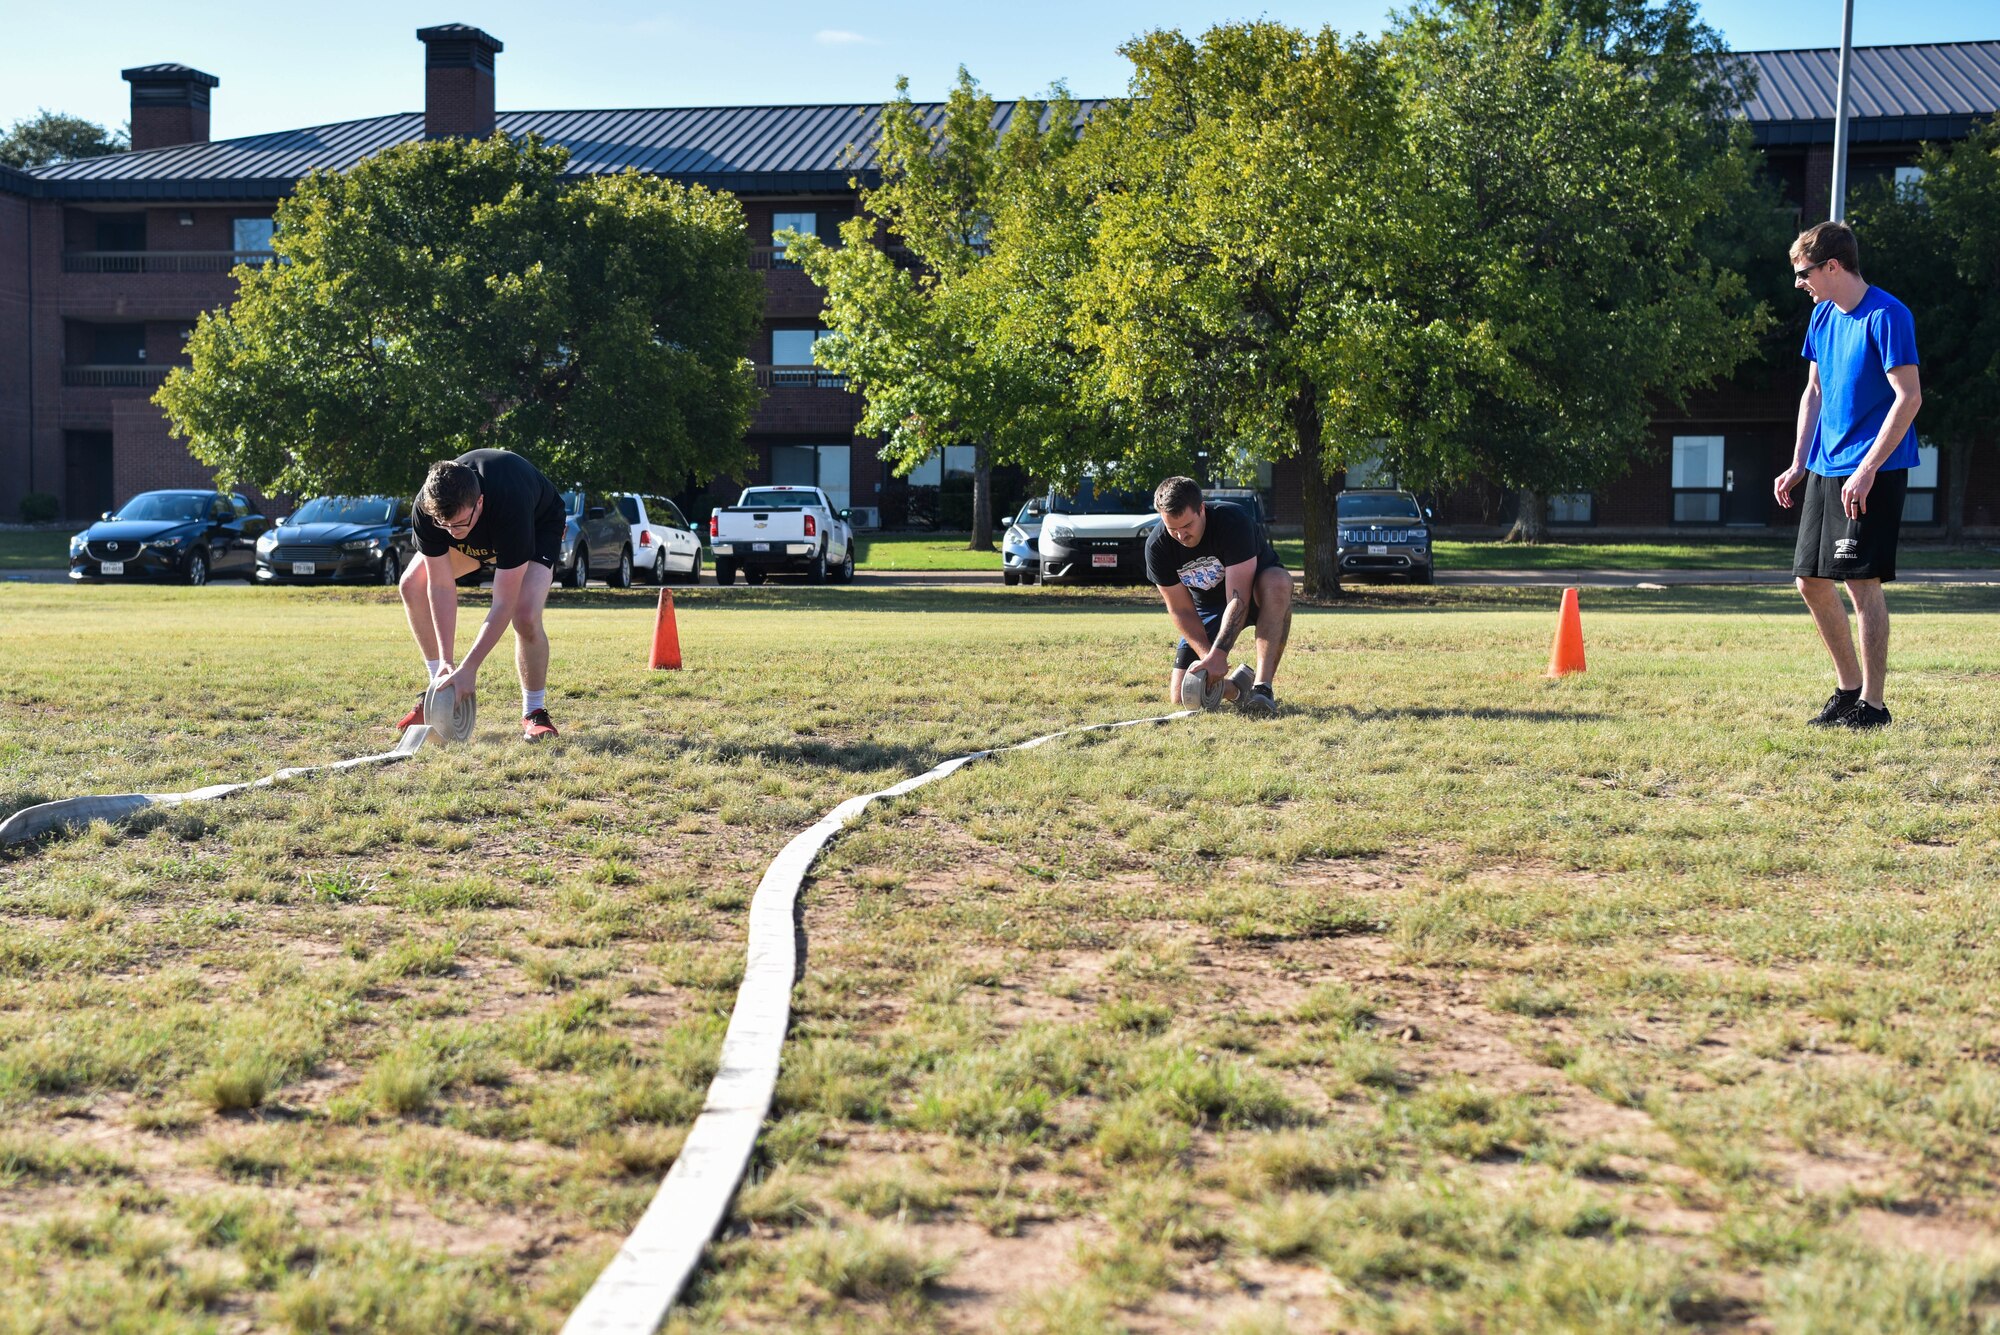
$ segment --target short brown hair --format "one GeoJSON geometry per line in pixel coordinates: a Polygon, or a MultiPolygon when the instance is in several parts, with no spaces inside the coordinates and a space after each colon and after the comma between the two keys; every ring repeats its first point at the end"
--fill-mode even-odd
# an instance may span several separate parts
{"type": "Polygon", "coordinates": [[[1202,506],[1203,500],[1201,488],[1193,479],[1183,476],[1171,476],[1159,483],[1154,493],[1153,502],[1155,510],[1163,514],[1173,514],[1191,510],[1202,506]]]}
{"type": "Polygon", "coordinates": [[[455,461],[441,461],[431,467],[417,497],[417,507],[436,521],[442,522],[473,504],[482,492],[476,470],[455,461]]]}
{"type": "Polygon", "coordinates": [[[1831,261],[1839,261],[1843,269],[1859,277],[1861,273],[1857,238],[1850,227],[1839,221],[1827,221],[1816,225],[1799,234],[1789,250],[1793,262],[1804,261],[1815,266],[1831,261]]]}

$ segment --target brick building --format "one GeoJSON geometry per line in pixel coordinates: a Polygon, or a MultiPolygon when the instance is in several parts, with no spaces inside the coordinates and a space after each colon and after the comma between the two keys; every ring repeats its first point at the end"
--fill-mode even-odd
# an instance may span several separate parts
{"type": "MultiPolygon", "coordinates": [[[[232,267],[268,254],[274,206],[308,170],[346,167],[393,144],[434,136],[533,132],[570,150],[573,174],[645,171],[733,192],[742,199],[767,295],[764,327],[749,352],[765,394],[749,432],[757,463],[749,481],[817,482],[846,503],[898,520],[909,494],[856,433],[860,402],[809,364],[821,308],[820,294],[771,242],[786,227],[830,236],[858,207],[851,180],[871,181],[878,104],[597,111],[496,112],[496,64],[504,45],[476,27],[446,25],[419,30],[425,61],[425,109],[211,143],[208,112],[220,80],[184,65],[152,65],[123,71],[131,90],[132,153],[19,172],[0,167],[0,518],[12,518],[26,493],[53,492],[67,516],[88,517],[145,488],[205,484],[207,475],[172,435],[150,396],[182,350],[197,313],[233,299],[232,267]]],[[[1685,419],[1658,422],[1658,457],[1600,495],[1565,499],[1555,517],[1609,529],[1784,523],[1768,504],[1768,476],[1782,467],[1803,369],[1784,364],[1704,398],[1685,419]]],[[[1855,53],[1852,177],[1855,184],[1908,166],[1922,140],[1963,136],[1975,117],[2000,111],[2000,42],[1943,46],[1872,48],[1855,53]]],[[[1773,173],[1805,216],[1819,216],[1831,168],[1833,51],[1750,52],[1761,81],[1748,113],[1773,173]]],[[[1967,522],[2000,523],[2000,471],[1973,478],[1967,522]]],[[[1298,523],[1301,495],[1295,470],[1281,464],[1270,478],[1277,521],[1298,523]]],[[[1473,490],[1452,500],[1444,518],[1497,522],[1504,501],[1473,490]]],[[[969,465],[969,451],[949,450],[912,479],[921,486],[969,465]]],[[[1936,506],[1935,482],[1917,487],[1912,507],[1936,506]]]]}

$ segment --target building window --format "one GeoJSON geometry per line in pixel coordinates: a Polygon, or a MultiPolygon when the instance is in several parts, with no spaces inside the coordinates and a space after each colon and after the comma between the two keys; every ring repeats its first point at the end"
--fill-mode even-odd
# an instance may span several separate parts
{"type": "Polygon", "coordinates": [[[938,487],[948,478],[972,479],[976,470],[976,451],[973,445],[952,445],[930,455],[916,466],[906,478],[908,485],[938,487]]]}
{"type": "Polygon", "coordinates": [[[1720,436],[1674,436],[1672,444],[1673,523],[1720,524],[1724,479],[1724,438],[1720,436]]]}
{"type": "Polygon", "coordinates": [[[1894,169],[1894,186],[1897,194],[1920,198],[1922,194],[1922,183],[1926,174],[1922,167],[1914,166],[1899,166],[1894,169]]]}
{"type": "Polygon", "coordinates": [[[835,511],[851,506],[851,445],[830,445],[777,445],[772,448],[771,482],[775,485],[816,486],[825,492],[835,511]]]}
{"type": "Polygon", "coordinates": [[[797,264],[784,261],[785,244],[778,234],[789,231],[810,236],[818,237],[818,214],[814,212],[776,212],[773,216],[773,266],[795,268],[797,264]]]}
{"type": "Polygon", "coordinates": [[[1902,517],[1904,522],[1914,524],[1929,524],[1940,522],[1937,507],[1938,473],[1938,452],[1936,447],[1919,443],[1919,463],[1908,470],[1906,498],[1902,517]]]}
{"type": "Polygon", "coordinates": [[[1395,474],[1384,462],[1379,453],[1372,453],[1354,460],[1345,467],[1344,484],[1345,488],[1391,488],[1397,485],[1395,474]]]}
{"type": "Polygon", "coordinates": [[[1548,522],[1552,524],[1575,525],[1589,525],[1594,523],[1594,497],[1591,492],[1550,496],[1548,508],[1548,522]]]}
{"type": "Polygon", "coordinates": [[[264,263],[272,249],[272,241],[275,230],[275,221],[270,218],[238,218],[233,220],[233,249],[240,262],[253,263],[264,263]]]}
{"type": "Polygon", "coordinates": [[[772,386],[840,388],[845,382],[842,378],[816,370],[813,348],[818,341],[831,335],[834,331],[821,329],[786,330],[772,330],[772,386]]]}

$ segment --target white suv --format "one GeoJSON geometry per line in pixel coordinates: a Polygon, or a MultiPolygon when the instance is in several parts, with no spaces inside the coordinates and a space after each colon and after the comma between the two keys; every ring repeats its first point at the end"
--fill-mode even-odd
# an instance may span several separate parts
{"type": "Polygon", "coordinates": [[[613,498],[631,529],[630,538],[635,570],[657,584],[678,583],[699,584],[702,567],[702,544],[675,504],[667,498],[623,492],[613,498]]]}

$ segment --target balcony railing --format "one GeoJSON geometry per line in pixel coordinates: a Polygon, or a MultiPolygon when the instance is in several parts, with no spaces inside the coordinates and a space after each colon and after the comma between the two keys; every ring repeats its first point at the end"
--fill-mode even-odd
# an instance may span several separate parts
{"type": "Polygon", "coordinates": [[[811,366],[777,366],[758,364],[755,368],[757,385],[769,389],[797,389],[801,388],[846,389],[848,378],[811,366]]]}
{"type": "MultiPolygon", "coordinates": [[[[786,248],[777,246],[752,247],[750,265],[753,270],[769,270],[773,269],[797,271],[800,267],[797,263],[784,258],[786,248]]],[[[883,249],[898,266],[906,268],[916,267],[918,261],[908,248],[900,246],[890,246],[883,249]]]]}
{"type": "Polygon", "coordinates": [[[70,250],[63,253],[63,271],[71,273],[227,273],[239,263],[262,264],[277,258],[271,251],[94,251],[70,250]]]}
{"type": "Polygon", "coordinates": [[[64,365],[62,372],[62,384],[71,387],[152,387],[161,383],[172,368],[164,366],[126,365],[81,365],[64,365]]]}

